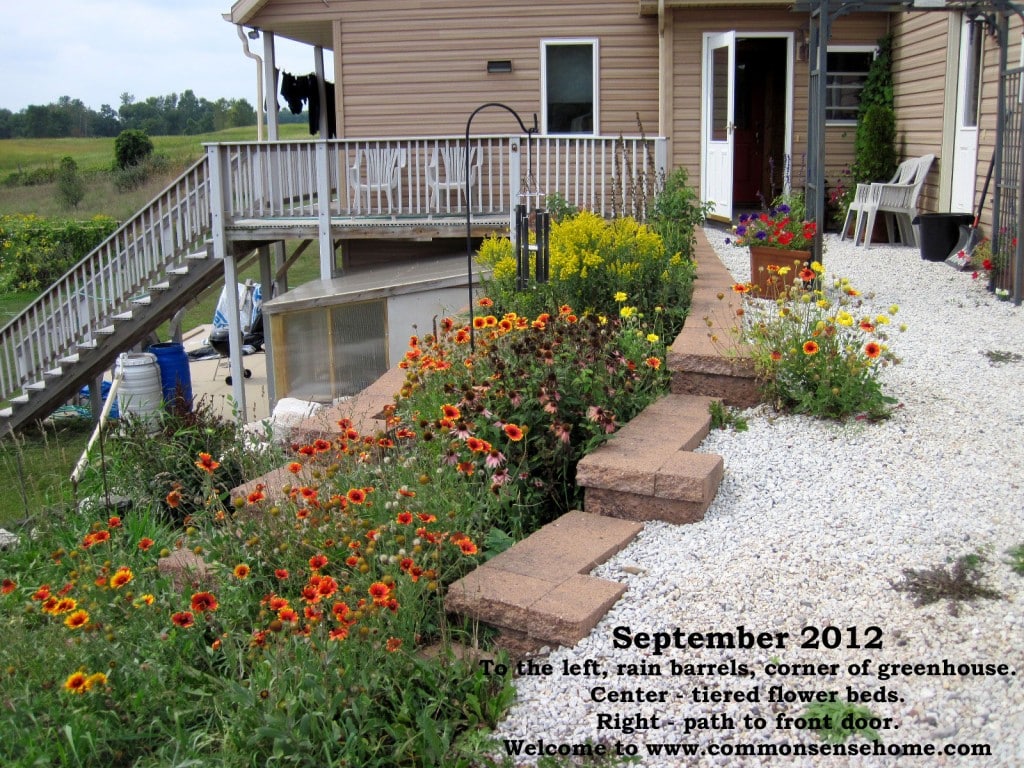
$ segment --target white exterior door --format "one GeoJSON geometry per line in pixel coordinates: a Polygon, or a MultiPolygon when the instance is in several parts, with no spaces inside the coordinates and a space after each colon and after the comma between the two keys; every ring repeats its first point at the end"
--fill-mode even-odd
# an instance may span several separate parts
{"type": "Polygon", "coordinates": [[[977,172],[978,130],[978,110],[980,99],[981,67],[983,47],[982,23],[970,24],[965,16],[961,27],[959,72],[957,90],[957,105],[954,135],[954,148],[951,179],[951,212],[973,213],[976,203],[975,196],[977,172]]]}
{"type": "Polygon", "coordinates": [[[731,221],[733,212],[733,167],[734,159],[736,32],[732,31],[719,34],[704,34],[704,60],[702,124],[702,163],[701,184],[703,200],[713,204],[712,218],[731,221]]]}

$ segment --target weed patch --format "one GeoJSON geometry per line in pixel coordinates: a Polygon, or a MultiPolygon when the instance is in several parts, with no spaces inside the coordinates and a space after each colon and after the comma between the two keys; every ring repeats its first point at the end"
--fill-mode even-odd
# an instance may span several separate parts
{"type": "Polygon", "coordinates": [[[950,566],[939,566],[922,569],[903,569],[903,581],[892,585],[897,591],[908,592],[914,596],[915,605],[922,606],[945,600],[949,602],[948,608],[951,615],[959,615],[960,603],[982,599],[1001,599],[1003,595],[985,584],[982,566],[986,561],[982,555],[975,553],[959,556],[950,566]]]}

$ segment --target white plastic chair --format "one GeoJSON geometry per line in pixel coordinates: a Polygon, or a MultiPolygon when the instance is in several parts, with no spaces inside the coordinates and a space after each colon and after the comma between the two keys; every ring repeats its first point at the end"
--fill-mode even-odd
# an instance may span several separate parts
{"type": "Polygon", "coordinates": [[[362,211],[364,200],[366,210],[382,210],[382,195],[387,201],[387,210],[390,214],[394,209],[394,195],[400,184],[401,170],[406,164],[406,153],[404,149],[386,147],[361,149],[356,150],[354,164],[348,168],[347,179],[351,206],[358,212],[362,211]],[[377,199],[374,207],[374,195],[377,199]]]}
{"type": "MultiPolygon", "coordinates": [[[[441,210],[441,192],[445,193],[445,211],[450,211],[452,207],[451,191],[455,191],[456,207],[464,202],[466,191],[466,148],[461,146],[440,146],[432,151],[430,161],[426,168],[426,175],[428,190],[428,206],[433,210],[441,210]]],[[[482,162],[478,147],[472,147],[469,151],[469,185],[476,185],[482,162]]]]}
{"type": "Polygon", "coordinates": [[[892,179],[886,183],[858,184],[841,232],[841,240],[845,238],[851,216],[856,213],[855,227],[853,237],[855,247],[862,236],[862,223],[864,224],[862,246],[869,247],[877,213],[885,215],[889,243],[895,242],[894,220],[899,229],[902,243],[913,246],[918,243],[912,220],[917,214],[917,201],[935,156],[930,154],[908,160],[901,163],[892,179]]]}

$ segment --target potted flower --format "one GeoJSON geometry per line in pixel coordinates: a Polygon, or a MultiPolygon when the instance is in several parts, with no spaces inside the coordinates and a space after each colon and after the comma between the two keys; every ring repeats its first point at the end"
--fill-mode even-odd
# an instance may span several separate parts
{"type": "Polygon", "coordinates": [[[803,209],[800,198],[787,199],[779,198],[767,211],[741,215],[735,231],[735,245],[749,247],[751,284],[755,293],[771,298],[777,297],[780,291],[786,287],[786,276],[792,271],[796,274],[812,260],[812,247],[816,232],[816,224],[812,221],[807,221],[800,215],[803,209]]]}

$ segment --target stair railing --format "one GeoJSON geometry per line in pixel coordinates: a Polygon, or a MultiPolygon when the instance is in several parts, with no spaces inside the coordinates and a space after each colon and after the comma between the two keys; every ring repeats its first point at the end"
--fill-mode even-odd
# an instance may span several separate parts
{"type": "Polygon", "coordinates": [[[0,399],[7,399],[31,384],[43,380],[44,372],[59,366],[59,360],[78,351],[78,347],[89,344],[99,329],[109,326],[115,316],[130,309],[132,300],[166,275],[169,269],[181,264],[186,255],[202,247],[211,230],[211,220],[208,162],[204,156],[66,273],[45,292],[0,330],[0,399]]]}

